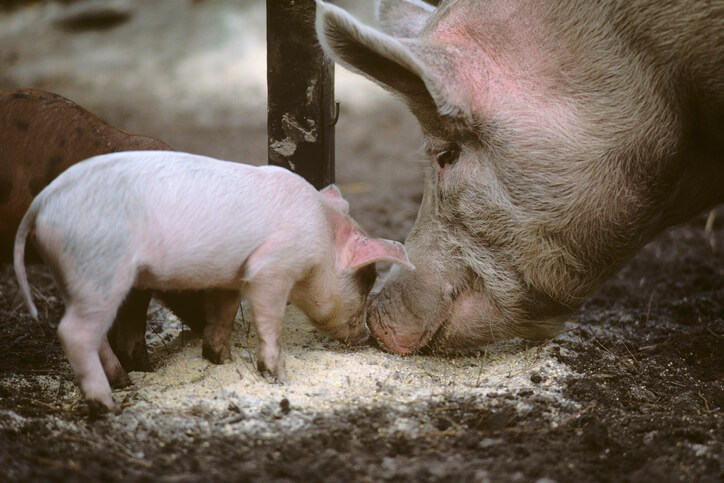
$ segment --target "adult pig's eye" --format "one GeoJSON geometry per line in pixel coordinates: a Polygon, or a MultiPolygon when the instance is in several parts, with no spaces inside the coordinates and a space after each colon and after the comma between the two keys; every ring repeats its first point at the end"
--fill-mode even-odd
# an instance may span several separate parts
{"type": "Polygon", "coordinates": [[[460,154],[460,147],[456,145],[451,145],[444,150],[440,152],[436,155],[436,161],[440,168],[444,168],[449,165],[453,164],[458,158],[460,154]]]}

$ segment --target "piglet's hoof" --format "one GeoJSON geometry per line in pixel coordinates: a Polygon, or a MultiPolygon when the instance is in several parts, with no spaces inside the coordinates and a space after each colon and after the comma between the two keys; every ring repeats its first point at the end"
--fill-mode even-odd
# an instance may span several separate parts
{"type": "Polygon", "coordinates": [[[88,421],[95,421],[104,419],[106,415],[111,414],[117,415],[120,414],[120,408],[114,405],[112,408],[110,408],[101,402],[96,400],[87,400],[88,410],[88,421]]]}
{"type": "Polygon", "coordinates": [[[258,370],[267,382],[274,384],[285,384],[289,382],[284,366],[278,367],[273,369],[268,367],[263,361],[259,360],[257,363],[258,370]]]}

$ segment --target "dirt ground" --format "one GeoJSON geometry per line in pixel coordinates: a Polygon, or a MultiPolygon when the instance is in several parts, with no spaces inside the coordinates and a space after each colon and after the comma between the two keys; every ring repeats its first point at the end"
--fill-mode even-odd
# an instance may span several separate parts
{"type": "MultiPolygon", "coordinates": [[[[724,207],[659,236],[576,312],[563,335],[541,344],[515,340],[452,357],[424,353],[408,357],[388,354],[371,345],[354,349],[323,338],[292,308],[286,316],[284,345],[291,382],[281,387],[259,379],[253,368],[255,336],[245,309],[237,317],[232,363],[214,367],[200,357],[200,346],[167,311],[155,305],[150,309],[148,339],[155,373],[132,373],[133,387],[113,393],[123,407],[122,414],[91,422],[52,326],[63,316],[62,302],[45,268],[30,267],[30,279],[41,322],[30,319],[20,299],[11,266],[0,266],[0,466],[4,481],[197,481],[202,478],[252,481],[723,481],[724,469],[724,207]]],[[[255,164],[266,162],[264,39],[264,1],[152,1],[108,1],[116,10],[91,20],[82,16],[93,2],[37,3],[0,12],[0,88],[37,87],[63,94],[115,125],[158,137],[179,149],[255,164]]],[[[337,130],[337,180],[352,206],[352,213],[372,235],[402,240],[413,223],[422,190],[418,127],[405,108],[371,83],[338,69],[337,95],[343,106],[337,130]]],[[[365,18],[369,18],[367,2],[346,2],[365,18]]]]}

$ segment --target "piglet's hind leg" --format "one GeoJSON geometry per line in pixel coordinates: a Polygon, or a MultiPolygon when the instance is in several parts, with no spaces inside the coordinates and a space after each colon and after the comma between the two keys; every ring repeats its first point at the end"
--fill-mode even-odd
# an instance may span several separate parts
{"type": "Polygon", "coordinates": [[[203,331],[203,337],[202,356],[213,363],[221,364],[231,359],[230,351],[231,341],[231,334],[235,317],[241,302],[241,292],[237,290],[214,289],[206,291],[205,298],[207,323],[203,331]]]}
{"type": "Polygon", "coordinates": [[[70,304],[58,327],[58,335],[66,355],[78,380],[92,413],[109,411],[116,412],[117,408],[113,400],[109,383],[104,372],[99,353],[101,346],[104,342],[106,330],[112,322],[114,313],[94,313],[91,317],[88,312],[79,310],[78,306],[70,304]]]}

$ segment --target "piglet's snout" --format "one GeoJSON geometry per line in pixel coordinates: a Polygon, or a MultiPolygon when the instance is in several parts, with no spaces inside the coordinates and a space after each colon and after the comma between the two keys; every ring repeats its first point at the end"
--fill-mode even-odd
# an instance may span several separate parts
{"type": "Polygon", "coordinates": [[[365,323],[360,334],[355,337],[347,341],[351,345],[362,345],[368,342],[370,338],[370,331],[366,323],[365,323]]]}

